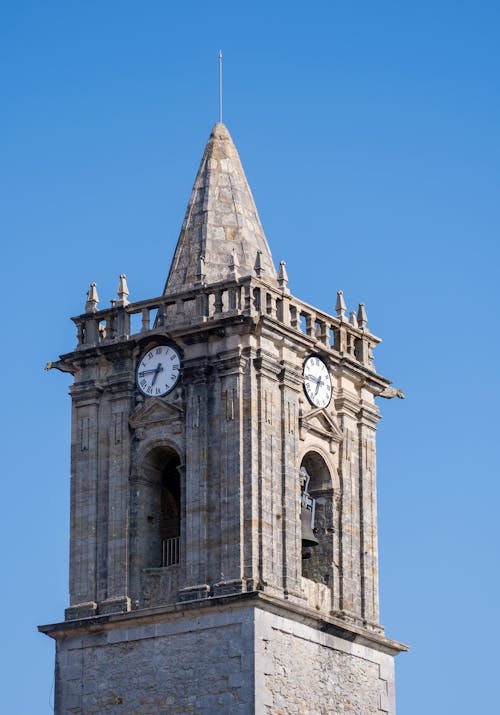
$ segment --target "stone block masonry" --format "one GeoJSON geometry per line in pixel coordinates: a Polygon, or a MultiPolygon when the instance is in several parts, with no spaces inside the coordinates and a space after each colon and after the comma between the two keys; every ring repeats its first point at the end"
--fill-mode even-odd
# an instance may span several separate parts
{"type": "Polygon", "coordinates": [[[242,715],[252,712],[253,690],[253,626],[251,609],[235,616],[230,612],[220,613],[211,610],[194,618],[180,618],[141,625],[129,625],[98,633],[58,640],[56,665],[59,685],[56,694],[56,713],[66,715],[168,715],[194,713],[206,714],[223,713],[242,715]]]}
{"type": "Polygon", "coordinates": [[[346,713],[353,715],[395,715],[393,657],[360,644],[353,643],[286,618],[258,610],[255,621],[256,703],[254,712],[270,715],[288,715],[292,713],[299,715],[340,715],[346,713]]]}
{"type": "Polygon", "coordinates": [[[85,621],[57,641],[57,669],[56,712],[60,715],[168,715],[193,713],[199,715],[320,715],[348,713],[352,715],[395,715],[394,696],[393,647],[398,645],[382,637],[374,637],[373,645],[357,642],[357,634],[351,633],[349,639],[325,632],[326,624],[319,621],[315,624],[302,613],[286,611],[253,593],[244,597],[222,598],[202,606],[193,602],[184,609],[174,607],[169,610],[151,609],[149,613],[93,619],[92,629],[85,621]]]}
{"type": "Polygon", "coordinates": [[[131,303],[124,274],[110,307],[100,310],[95,282],[90,285],[83,314],[73,317],[78,337],[75,349],[50,366],[75,375],[72,388],[70,594],[64,622],[39,627],[57,642],[55,715],[225,715],[343,715],[394,715],[393,656],[407,647],[387,638],[379,621],[375,435],[380,414],[375,398],[402,396],[374,367],[373,351],[381,340],[368,329],[364,303],[347,317],[343,291],[338,291],[334,317],[291,295],[283,261],[277,273],[239,157],[226,127],[217,123],[209,139],[195,183],[163,295],[131,303]],[[162,360],[166,348],[178,359],[179,379],[165,391],[154,381],[168,365],[162,360]],[[306,372],[312,361],[321,366],[321,379],[306,372]],[[138,372],[146,356],[153,361],[150,371],[138,372]],[[152,379],[147,393],[139,378],[147,373],[152,379]],[[315,397],[328,384],[330,402],[315,397]]]}

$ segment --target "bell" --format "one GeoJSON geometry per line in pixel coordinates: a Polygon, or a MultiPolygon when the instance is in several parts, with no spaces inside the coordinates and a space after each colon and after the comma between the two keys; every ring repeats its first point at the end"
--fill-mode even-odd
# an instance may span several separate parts
{"type": "Polygon", "coordinates": [[[301,506],[301,524],[302,548],[315,546],[319,544],[319,542],[313,532],[313,521],[314,515],[312,510],[305,506],[301,506]]]}

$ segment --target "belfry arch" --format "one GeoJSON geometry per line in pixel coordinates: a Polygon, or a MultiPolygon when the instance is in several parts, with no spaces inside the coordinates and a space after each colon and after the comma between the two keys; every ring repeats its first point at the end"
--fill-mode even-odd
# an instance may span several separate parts
{"type": "Polygon", "coordinates": [[[318,542],[315,546],[303,550],[302,557],[302,576],[311,580],[328,586],[332,586],[332,568],[334,557],[335,513],[334,484],[331,468],[319,452],[312,449],[303,456],[300,464],[301,474],[307,474],[308,480],[307,492],[314,501],[314,534],[318,542]]]}
{"type": "Polygon", "coordinates": [[[143,497],[138,502],[137,527],[142,536],[138,541],[141,546],[141,551],[138,556],[140,568],[158,568],[170,566],[179,562],[181,529],[181,489],[180,458],[177,452],[169,446],[157,445],[147,452],[142,461],[140,468],[140,488],[143,497]]]}

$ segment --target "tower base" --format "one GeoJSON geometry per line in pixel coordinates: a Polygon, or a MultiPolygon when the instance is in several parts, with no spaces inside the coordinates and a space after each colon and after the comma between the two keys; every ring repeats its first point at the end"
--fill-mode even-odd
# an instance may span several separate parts
{"type": "Polygon", "coordinates": [[[55,715],[137,715],[170,715],[177,713],[244,715],[286,715],[290,713],[313,715],[347,712],[351,715],[395,715],[393,655],[407,647],[382,636],[315,613],[256,592],[180,604],[170,607],[107,615],[40,627],[41,631],[57,639],[55,715]]]}

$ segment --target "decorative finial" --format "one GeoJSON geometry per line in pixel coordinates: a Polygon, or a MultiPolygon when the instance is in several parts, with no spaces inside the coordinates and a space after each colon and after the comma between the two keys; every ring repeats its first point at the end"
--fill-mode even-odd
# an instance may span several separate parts
{"type": "Polygon", "coordinates": [[[237,279],[239,271],[239,260],[235,248],[233,248],[230,258],[229,265],[229,277],[233,279],[237,279]]]}
{"type": "Polygon", "coordinates": [[[278,276],[278,285],[283,291],[287,291],[288,278],[285,261],[280,261],[278,276]]]}
{"type": "Polygon", "coordinates": [[[199,283],[203,283],[205,279],[206,274],[205,273],[205,258],[204,254],[200,253],[197,264],[197,271],[196,276],[197,280],[199,283]]]}
{"type": "Polygon", "coordinates": [[[367,322],[367,316],[364,303],[360,303],[358,308],[357,319],[359,327],[363,329],[366,326],[367,322]]]}
{"type": "Polygon", "coordinates": [[[222,64],[223,57],[221,48],[219,51],[219,123],[222,123],[223,119],[222,118],[222,64]]]}
{"type": "Polygon", "coordinates": [[[351,311],[350,314],[349,319],[349,323],[354,327],[359,328],[358,323],[355,311],[351,311]]]}
{"type": "Polygon", "coordinates": [[[96,312],[99,301],[99,299],[95,282],[91,282],[89,290],[87,291],[86,298],[85,312],[88,313],[96,312]]]}
{"type": "Polygon", "coordinates": [[[118,302],[122,305],[126,305],[129,303],[128,298],[129,292],[126,280],[126,274],[120,274],[119,278],[119,282],[117,292],[119,298],[118,302]]]}
{"type": "Polygon", "coordinates": [[[346,306],[345,301],[343,295],[343,291],[338,289],[337,293],[337,297],[335,309],[338,317],[342,320],[347,316],[345,316],[346,306]]]}
{"type": "Polygon", "coordinates": [[[260,278],[263,270],[261,260],[262,251],[257,249],[257,253],[254,268],[256,275],[260,278]]]}

